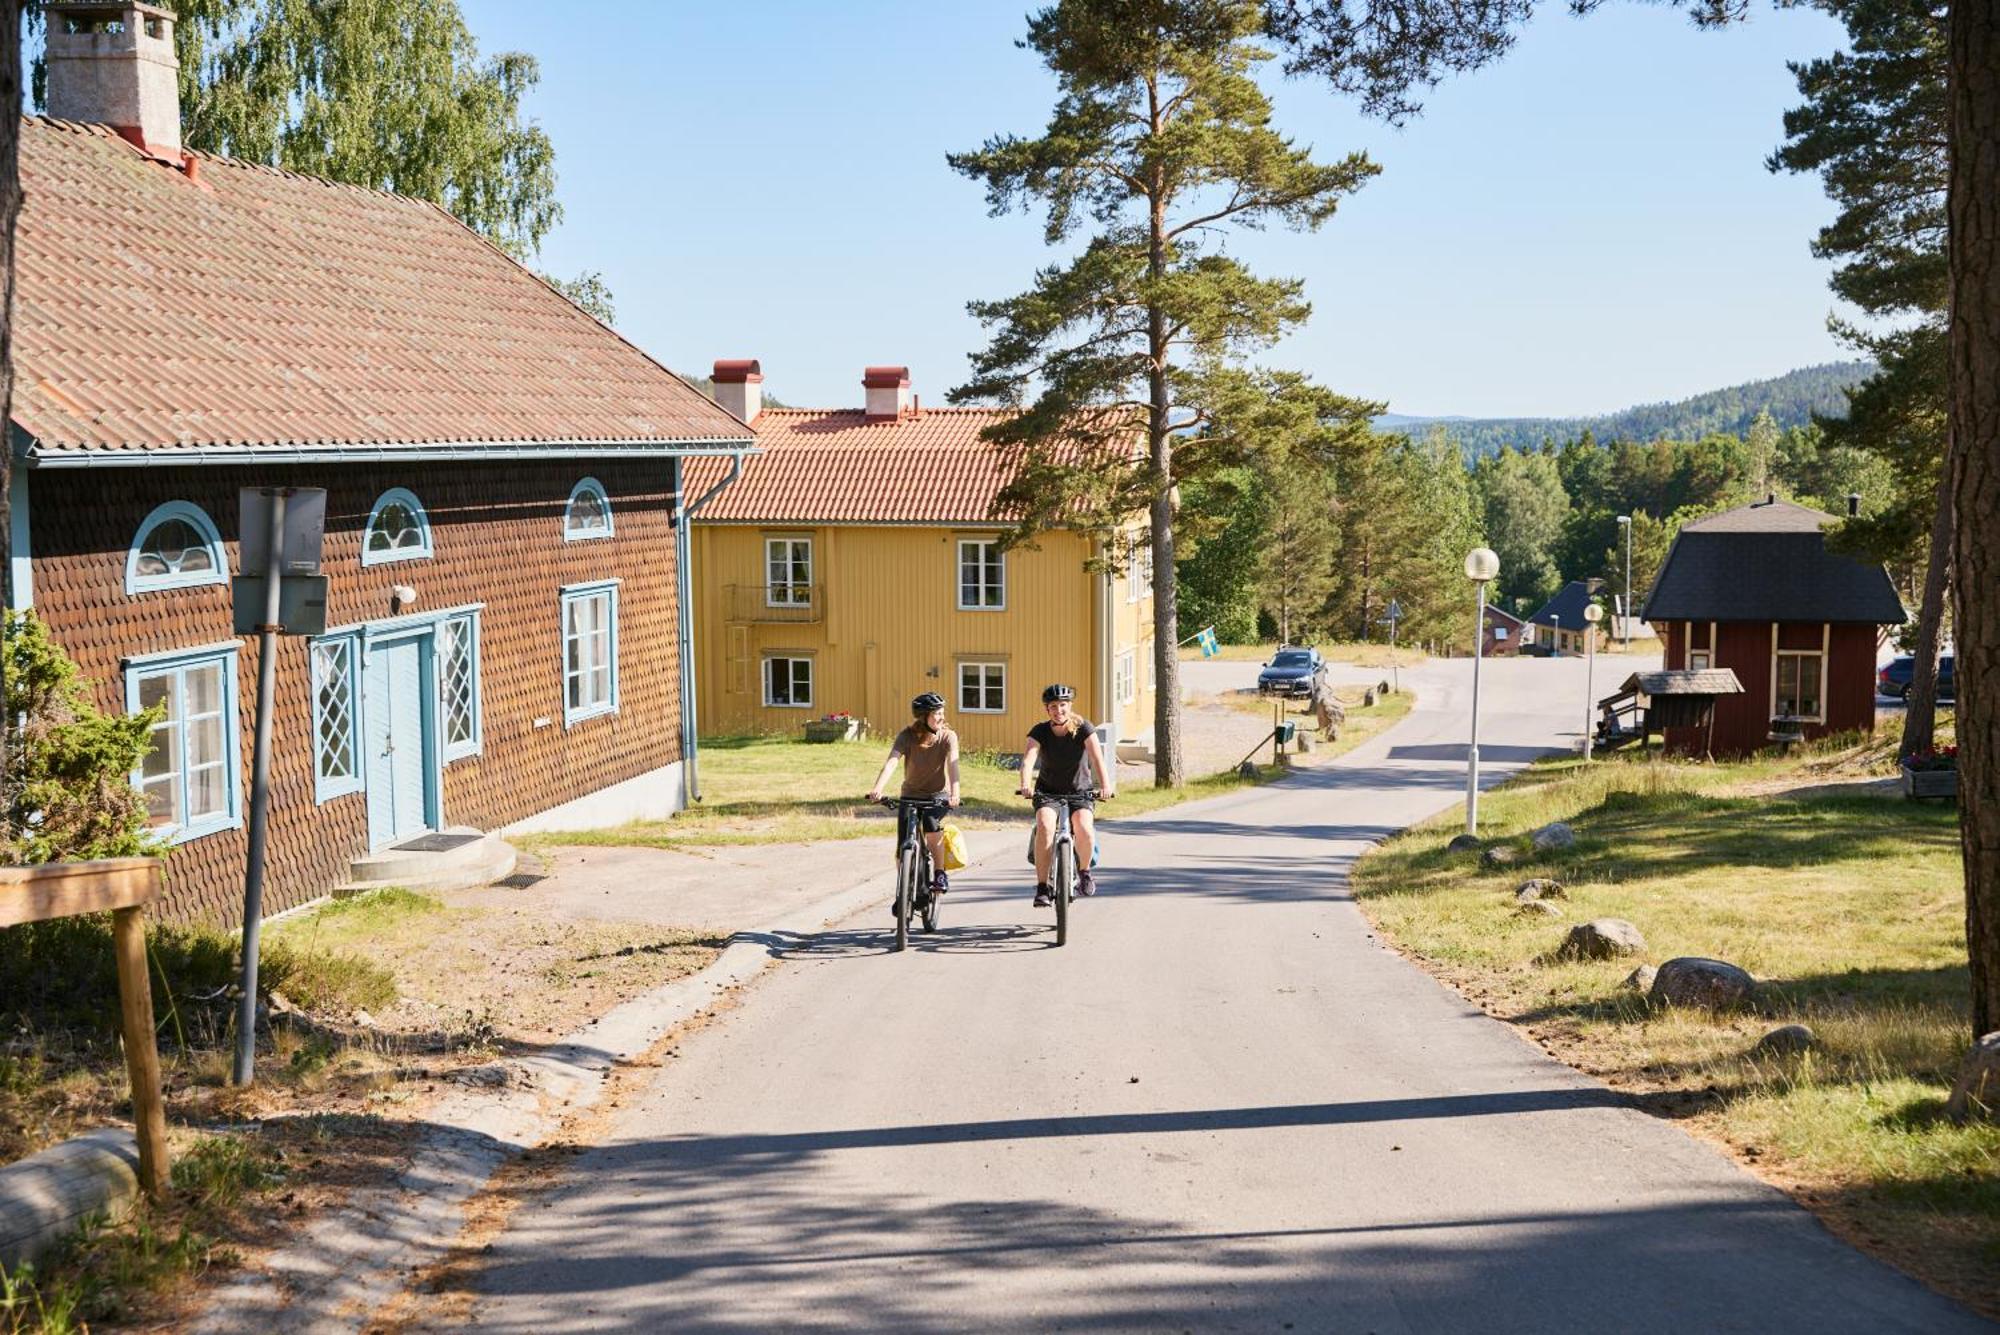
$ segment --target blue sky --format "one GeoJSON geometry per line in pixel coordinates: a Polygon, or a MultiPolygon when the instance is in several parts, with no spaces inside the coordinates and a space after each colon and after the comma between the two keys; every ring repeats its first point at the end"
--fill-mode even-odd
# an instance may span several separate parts
{"type": "MultiPolygon", "coordinates": [[[[1410,413],[1567,416],[1668,399],[1850,355],[1826,334],[1828,266],[1809,255],[1808,240],[1832,212],[1815,179],[1773,175],[1762,167],[1797,96],[1783,62],[1823,54],[1841,44],[1840,27],[1817,13],[1760,9],[1746,26],[1704,34],[1671,9],[1623,3],[1578,20],[1551,3],[1500,65],[1435,90],[1423,116],[1399,131],[1365,118],[1311,82],[1271,78],[1280,128],[1329,157],[1365,148],[1385,169],[1316,234],[1242,234],[1230,246],[1261,272],[1302,277],[1315,309],[1310,325],[1262,358],[1410,413]]],[[[542,79],[527,108],[554,139],[565,220],[544,244],[543,265],[555,273],[601,270],[615,293],[621,330],[677,370],[703,373],[718,356],[762,358],[768,391],[799,405],[859,405],[864,364],[907,363],[918,394],[940,403],[984,338],[965,301],[1017,292],[1051,255],[1033,218],[988,219],[979,187],[949,171],[943,157],[1001,132],[1033,133],[1046,121],[1053,85],[1032,55],[1015,47],[1028,5],[796,0],[603,8],[529,0],[460,0],[483,50],[525,49],[541,59],[542,79]]]]}

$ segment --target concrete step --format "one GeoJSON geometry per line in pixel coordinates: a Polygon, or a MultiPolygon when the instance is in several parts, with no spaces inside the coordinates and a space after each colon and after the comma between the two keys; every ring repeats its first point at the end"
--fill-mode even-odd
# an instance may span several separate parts
{"type": "Polygon", "coordinates": [[[334,891],[337,897],[388,887],[435,891],[477,887],[501,880],[513,872],[517,858],[516,850],[497,835],[464,827],[456,827],[371,852],[351,862],[349,880],[334,891]]]}

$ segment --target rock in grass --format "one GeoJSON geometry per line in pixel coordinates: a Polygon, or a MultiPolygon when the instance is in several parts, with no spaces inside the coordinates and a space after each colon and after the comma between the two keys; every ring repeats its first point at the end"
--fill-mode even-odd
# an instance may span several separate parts
{"type": "Polygon", "coordinates": [[[1517,905],[1515,912],[1518,916],[1540,916],[1552,918],[1559,918],[1563,916],[1563,910],[1557,905],[1549,901],[1537,899],[1523,902],[1517,905]]]}
{"type": "Polygon", "coordinates": [[[1481,854],[1482,864],[1489,868],[1501,868],[1513,865],[1519,860],[1519,854],[1513,847],[1503,844],[1485,848],[1481,854]]]}
{"type": "Polygon", "coordinates": [[[1947,1104],[1947,1111],[1952,1120],[1961,1123],[1977,1119],[2000,1122],[2000,1030],[1981,1037],[1968,1054],[1947,1104]]]}
{"type": "Polygon", "coordinates": [[[1642,964],[1633,970],[1621,984],[1621,989],[1645,994],[1650,990],[1658,972],[1654,966],[1642,964]]]}
{"type": "Polygon", "coordinates": [[[1700,957],[1677,957],[1660,965],[1649,992],[1650,999],[1657,1004],[1695,1007],[1717,1011],[1734,1009],[1750,1003],[1756,988],[1755,979],[1745,970],[1724,961],[1700,957]]]}
{"type": "Polygon", "coordinates": [[[1567,895],[1561,883],[1552,879],[1536,878],[1522,883],[1514,893],[1516,901],[1524,904],[1532,901],[1552,899],[1566,899],[1567,895]]]}
{"type": "Polygon", "coordinates": [[[1574,926],[1557,953],[1561,958],[1602,960],[1641,954],[1645,948],[1644,938],[1635,925],[1625,920],[1614,918],[1602,918],[1574,926]]]}
{"type": "Polygon", "coordinates": [[[1787,1056],[1801,1054],[1813,1047],[1815,1043],[1815,1035],[1808,1025],[1794,1023],[1781,1026],[1768,1032],[1758,1041],[1753,1050],[1756,1054],[1770,1056],[1787,1056]]]}
{"type": "Polygon", "coordinates": [[[1535,831],[1531,837],[1531,843],[1536,850],[1543,851],[1566,849],[1573,847],[1577,841],[1572,827],[1566,822],[1556,821],[1535,831]]]}
{"type": "Polygon", "coordinates": [[[1456,853],[1461,852],[1477,852],[1481,847],[1481,842],[1475,835],[1462,833],[1454,837],[1447,846],[1447,851],[1456,853]]]}
{"type": "Polygon", "coordinates": [[[1259,771],[1255,763],[1247,759],[1240,763],[1238,770],[1240,777],[1247,779],[1254,779],[1258,777],[1259,771]]]}

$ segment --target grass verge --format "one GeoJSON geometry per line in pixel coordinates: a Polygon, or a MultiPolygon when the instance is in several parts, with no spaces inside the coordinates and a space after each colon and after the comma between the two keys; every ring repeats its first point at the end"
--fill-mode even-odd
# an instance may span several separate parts
{"type": "Polygon", "coordinates": [[[1631,758],[1544,761],[1480,803],[1489,837],[1514,844],[1522,862],[1500,871],[1445,849],[1463,818],[1442,817],[1390,841],[1356,868],[1356,897],[1384,936],[1497,1016],[1519,1025],[1552,1054],[1629,1092],[1644,1106],[1719,1141],[1849,1237],[1989,1315],[2000,1315],[2000,1126],[1953,1126],[1941,1113],[1971,1026],[1956,812],[1852,791],[1852,781],[1883,770],[1882,743],[1738,765],[1697,765],[1631,758]],[[1650,963],[1685,954],[1730,959],[1763,981],[1756,1006],[1734,1016],[1657,1011],[1621,984],[1636,962],[1554,962],[1570,921],[1623,917],[1644,933],[1650,963]],[[1513,889],[1533,876],[1553,876],[1567,887],[1566,922],[1514,915],[1513,889]],[[1763,1057],[1751,1051],[1768,1028],[1793,1021],[1812,1026],[1816,1046],[1799,1058],[1763,1057]],[[1534,854],[1526,833],[1560,818],[1579,836],[1570,850],[1534,854]]]}
{"type": "MultiPolygon", "coordinates": [[[[1427,655],[1419,650],[1400,645],[1392,651],[1386,643],[1360,642],[1327,642],[1314,645],[1327,660],[1367,667],[1389,667],[1392,663],[1405,667],[1417,666],[1427,661],[1427,655]]],[[[1274,655],[1278,647],[1275,643],[1241,645],[1219,645],[1217,655],[1206,656],[1194,645],[1183,646],[1179,654],[1183,662],[1219,661],[1232,662],[1266,662],[1274,655]]]]}

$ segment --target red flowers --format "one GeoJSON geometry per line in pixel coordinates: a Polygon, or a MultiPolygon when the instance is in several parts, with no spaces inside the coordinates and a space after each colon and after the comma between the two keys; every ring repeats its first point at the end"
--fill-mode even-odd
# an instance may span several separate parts
{"type": "Polygon", "coordinates": [[[1904,767],[1913,771],[1951,771],[1957,768],[1957,745],[1947,745],[1940,747],[1926,748],[1903,759],[1904,767]]]}

